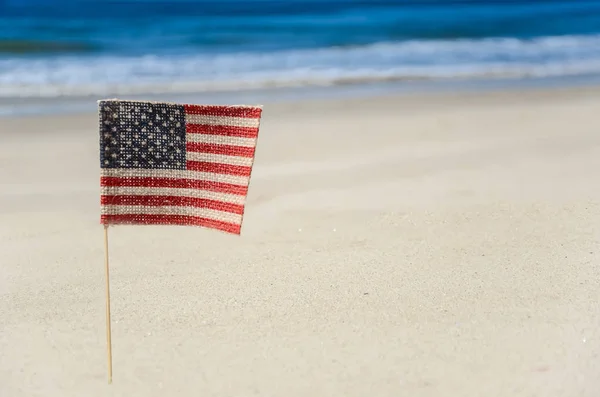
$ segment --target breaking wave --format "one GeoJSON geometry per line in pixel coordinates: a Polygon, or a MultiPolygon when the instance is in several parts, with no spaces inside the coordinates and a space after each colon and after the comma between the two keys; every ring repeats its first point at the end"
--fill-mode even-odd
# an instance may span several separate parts
{"type": "Polygon", "coordinates": [[[25,98],[205,92],[282,87],[319,86],[386,81],[453,79],[546,77],[574,76],[600,73],[600,35],[542,37],[532,39],[498,38],[452,40],[413,40],[398,42],[385,42],[368,45],[266,52],[267,53],[245,52],[222,54],[191,53],[131,56],[92,54],[75,56],[65,55],[50,57],[0,57],[0,98],[21,97],[25,98]]]}

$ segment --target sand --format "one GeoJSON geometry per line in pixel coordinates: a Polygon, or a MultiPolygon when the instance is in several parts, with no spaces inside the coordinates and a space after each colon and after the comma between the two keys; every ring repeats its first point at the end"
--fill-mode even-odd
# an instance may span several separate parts
{"type": "Polygon", "coordinates": [[[0,396],[38,396],[381,396],[598,396],[600,382],[600,92],[599,88],[416,95],[266,104],[241,238],[201,228],[120,226],[110,229],[114,384],[107,385],[102,227],[99,223],[97,116],[93,114],[0,119],[0,396]]]}

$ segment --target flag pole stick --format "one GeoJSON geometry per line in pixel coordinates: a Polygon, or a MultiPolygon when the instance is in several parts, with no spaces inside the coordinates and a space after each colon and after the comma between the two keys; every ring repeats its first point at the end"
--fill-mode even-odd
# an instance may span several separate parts
{"type": "Polygon", "coordinates": [[[109,263],[108,240],[108,226],[106,223],[104,226],[104,240],[105,262],[106,286],[106,321],[107,343],[108,372],[108,383],[111,384],[112,382],[112,354],[111,331],[110,301],[109,270],[109,263]]]}

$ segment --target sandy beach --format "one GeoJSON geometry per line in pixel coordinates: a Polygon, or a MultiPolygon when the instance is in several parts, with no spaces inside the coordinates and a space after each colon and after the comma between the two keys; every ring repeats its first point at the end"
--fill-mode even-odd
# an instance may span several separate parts
{"type": "Polygon", "coordinates": [[[4,397],[63,396],[345,396],[495,396],[594,397],[600,387],[600,88],[589,88],[399,96],[265,104],[241,238],[202,228],[122,226],[110,228],[113,359],[113,385],[107,385],[103,232],[99,219],[98,115],[92,114],[2,118],[0,124],[0,395],[4,397]]]}

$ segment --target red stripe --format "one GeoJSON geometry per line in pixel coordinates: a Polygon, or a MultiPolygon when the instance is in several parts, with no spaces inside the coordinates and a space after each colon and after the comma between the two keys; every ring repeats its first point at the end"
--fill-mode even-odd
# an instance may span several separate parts
{"type": "Polygon", "coordinates": [[[239,185],[201,180],[178,178],[141,177],[124,178],[116,177],[101,177],[101,186],[118,187],[138,187],[161,188],[182,188],[212,191],[222,193],[241,195],[246,195],[248,191],[248,187],[239,185]]]}
{"type": "Polygon", "coordinates": [[[225,105],[188,105],[184,105],[186,114],[220,116],[224,116],[248,118],[257,119],[261,117],[262,109],[257,107],[223,106],[225,105]]]}
{"type": "Polygon", "coordinates": [[[101,195],[101,205],[114,205],[149,206],[153,207],[168,206],[185,206],[210,209],[220,211],[243,215],[244,207],[243,205],[236,204],[213,200],[193,197],[177,196],[147,195],[101,195]]]}
{"type": "Polygon", "coordinates": [[[169,215],[122,214],[118,215],[101,215],[101,224],[132,224],[155,225],[174,225],[197,226],[211,228],[223,231],[228,233],[240,235],[241,229],[241,225],[224,222],[200,217],[175,215],[169,215]]]}
{"type": "Polygon", "coordinates": [[[250,147],[227,145],[212,144],[208,143],[189,142],[185,145],[188,152],[195,152],[215,154],[233,156],[245,157],[250,158],[254,156],[255,149],[254,147],[250,147]]]}
{"type": "Polygon", "coordinates": [[[235,137],[256,138],[258,135],[259,129],[255,127],[244,127],[224,125],[214,125],[198,124],[186,123],[186,133],[196,133],[212,135],[229,136],[235,137]]]}
{"type": "Polygon", "coordinates": [[[207,162],[193,161],[187,161],[187,170],[211,173],[224,174],[232,175],[249,177],[251,174],[251,167],[247,166],[241,166],[218,163],[207,162]]]}

